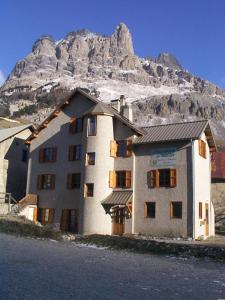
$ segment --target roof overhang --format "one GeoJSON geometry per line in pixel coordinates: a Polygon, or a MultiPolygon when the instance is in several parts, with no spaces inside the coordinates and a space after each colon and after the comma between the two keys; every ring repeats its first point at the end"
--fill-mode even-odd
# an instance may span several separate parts
{"type": "Polygon", "coordinates": [[[113,191],[108,197],[104,199],[101,203],[107,213],[109,213],[111,209],[112,208],[116,206],[126,206],[129,204],[127,203],[132,203],[133,195],[133,191],[129,190],[130,191],[113,191]]]}

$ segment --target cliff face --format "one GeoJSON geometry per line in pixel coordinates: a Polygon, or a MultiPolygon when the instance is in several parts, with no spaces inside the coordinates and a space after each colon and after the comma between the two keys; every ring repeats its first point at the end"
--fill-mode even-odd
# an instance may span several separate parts
{"type": "Polygon", "coordinates": [[[122,94],[126,96],[128,100],[135,103],[136,122],[140,124],[150,124],[156,122],[164,122],[168,119],[212,118],[216,133],[221,139],[225,139],[225,91],[207,81],[193,75],[183,68],[179,61],[172,55],[168,53],[162,53],[156,58],[141,58],[135,55],[130,31],[125,24],[120,23],[111,36],[103,36],[86,30],[82,30],[69,33],[63,40],[55,41],[51,36],[43,36],[34,43],[31,53],[16,64],[4,85],[0,89],[0,115],[12,114],[17,115],[24,115],[28,118],[37,122],[41,121],[52,108],[74,89],[78,86],[87,88],[106,102],[122,94]]]}

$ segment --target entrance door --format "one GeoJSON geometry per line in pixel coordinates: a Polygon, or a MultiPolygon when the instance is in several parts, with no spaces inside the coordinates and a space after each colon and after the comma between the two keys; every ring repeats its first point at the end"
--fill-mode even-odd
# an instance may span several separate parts
{"type": "Polygon", "coordinates": [[[63,209],[62,212],[61,220],[61,224],[60,227],[62,231],[66,231],[76,233],[78,233],[78,222],[79,210],[77,209],[63,209]]]}
{"type": "Polygon", "coordinates": [[[205,206],[205,222],[206,220],[205,225],[205,235],[208,236],[209,234],[209,214],[208,203],[206,203],[205,206]]]}
{"type": "Polygon", "coordinates": [[[125,209],[123,208],[114,208],[112,216],[112,234],[117,235],[123,235],[124,231],[124,227],[125,213],[125,209]]]}

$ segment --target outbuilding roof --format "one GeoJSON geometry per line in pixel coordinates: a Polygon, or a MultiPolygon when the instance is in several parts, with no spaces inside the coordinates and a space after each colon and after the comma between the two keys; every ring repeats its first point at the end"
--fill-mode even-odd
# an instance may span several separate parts
{"type": "Polygon", "coordinates": [[[19,126],[3,129],[0,130],[0,142],[2,142],[7,139],[19,133],[28,128],[31,128],[29,129],[33,130],[33,125],[31,124],[27,124],[25,125],[19,126]]]}
{"type": "Polygon", "coordinates": [[[184,140],[199,139],[204,131],[205,133],[210,147],[216,147],[210,125],[208,120],[199,120],[197,121],[187,122],[168,124],[158,125],[154,126],[144,127],[145,134],[137,138],[134,142],[134,144],[140,144],[153,143],[173,141],[184,140]]]}

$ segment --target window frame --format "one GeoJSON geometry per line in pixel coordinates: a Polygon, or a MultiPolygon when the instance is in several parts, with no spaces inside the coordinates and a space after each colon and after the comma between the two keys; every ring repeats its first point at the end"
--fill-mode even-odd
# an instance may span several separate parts
{"type": "Polygon", "coordinates": [[[95,157],[95,152],[88,152],[86,155],[86,165],[91,166],[95,165],[95,159],[96,155],[95,157]],[[93,160],[90,160],[91,155],[93,155],[93,160]]]}
{"type": "Polygon", "coordinates": [[[68,160],[71,161],[80,161],[82,158],[82,144],[77,144],[79,145],[70,145],[69,148],[68,160]]]}
{"type": "Polygon", "coordinates": [[[97,117],[96,115],[92,115],[88,117],[87,136],[96,136],[97,134],[97,117]],[[94,122],[92,125],[91,120],[94,120],[94,122]],[[94,130],[92,127],[94,123],[94,130]]]}
{"type": "Polygon", "coordinates": [[[203,203],[201,202],[199,202],[199,218],[200,220],[203,219],[203,203]]]}
{"type": "Polygon", "coordinates": [[[200,139],[198,141],[199,155],[204,158],[206,159],[207,158],[206,153],[206,142],[200,139]]]}
{"type": "Polygon", "coordinates": [[[85,183],[84,190],[84,197],[87,198],[94,197],[94,183],[85,183]],[[92,192],[90,195],[89,187],[92,186],[92,192]]]}
{"type": "Polygon", "coordinates": [[[69,131],[71,134],[82,133],[83,131],[83,118],[81,117],[77,117],[79,118],[73,117],[75,118],[71,118],[69,126],[69,131]]]}
{"type": "Polygon", "coordinates": [[[47,147],[39,149],[39,163],[51,163],[56,162],[57,158],[57,147],[47,147]]]}
{"type": "Polygon", "coordinates": [[[68,174],[67,175],[67,189],[73,190],[71,189],[80,189],[81,185],[81,173],[70,173],[68,174]]]}
{"type": "Polygon", "coordinates": [[[150,219],[155,219],[156,217],[156,202],[152,201],[147,201],[149,202],[145,202],[145,218],[150,219]],[[150,214],[148,214],[148,205],[150,209],[150,205],[153,205],[154,207],[154,216],[150,216],[150,214]]]}
{"type": "Polygon", "coordinates": [[[173,219],[182,219],[183,217],[183,206],[182,201],[171,201],[170,204],[170,218],[173,219]],[[180,210],[181,208],[181,215],[178,216],[174,214],[174,205],[179,205],[177,204],[181,205],[180,210]]]}
{"type": "Polygon", "coordinates": [[[56,178],[55,174],[40,174],[39,176],[38,174],[37,181],[37,189],[40,190],[54,190],[55,188],[55,182],[56,178]]]}

